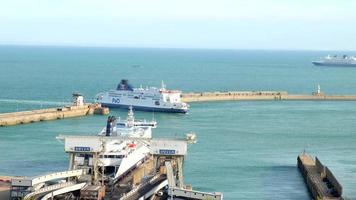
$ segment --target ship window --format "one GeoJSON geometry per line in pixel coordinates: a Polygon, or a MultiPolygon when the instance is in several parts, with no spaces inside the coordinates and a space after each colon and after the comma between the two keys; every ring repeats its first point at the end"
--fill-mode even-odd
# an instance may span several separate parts
{"type": "Polygon", "coordinates": [[[155,101],[155,105],[158,105],[156,106],[160,105],[160,102],[159,101],[155,101]]]}
{"type": "Polygon", "coordinates": [[[134,96],[135,99],[139,99],[139,97],[138,96],[134,96]]]}

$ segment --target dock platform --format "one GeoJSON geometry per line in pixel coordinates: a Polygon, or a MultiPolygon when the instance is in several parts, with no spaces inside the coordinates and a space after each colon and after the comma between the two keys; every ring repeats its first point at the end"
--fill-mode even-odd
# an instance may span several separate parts
{"type": "Polygon", "coordinates": [[[325,166],[321,163],[316,156],[314,160],[309,154],[303,153],[298,156],[297,160],[297,164],[300,171],[304,179],[310,193],[313,199],[324,200],[343,200],[342,193],[342,187],[341,185],[329,169],[329,168],[325,166]]]}

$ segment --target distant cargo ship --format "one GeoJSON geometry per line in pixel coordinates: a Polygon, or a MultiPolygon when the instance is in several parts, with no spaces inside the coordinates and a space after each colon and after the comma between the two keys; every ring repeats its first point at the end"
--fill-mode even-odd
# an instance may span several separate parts
{"type": "Polygon", "coordinates": [[[329,56],[324,57],[317,61],[315,61],[311,62],[315,65],[320,66],[352,66],[356,67],[356,58],[352,56],[343,55],[342,57],[337,55],[333,56],[327,55],[329,56]]]}
{"type": "Polygon", "coordinates": [[[151,88],[133,88],[128,82],[128,80],[122,80],[118,85],[116,90],[111,90],[103,93],[99,93],[96,97],[96,101],[104,106],[109,107],[116,107],[127,108],[131,106],[136,110],[155,111],[162,112],[187,113],[189,105],[181,101],[181,91],[177,90],[170,90],[166,89],[162,81],[162,88],[149,87],[151,88]]]}

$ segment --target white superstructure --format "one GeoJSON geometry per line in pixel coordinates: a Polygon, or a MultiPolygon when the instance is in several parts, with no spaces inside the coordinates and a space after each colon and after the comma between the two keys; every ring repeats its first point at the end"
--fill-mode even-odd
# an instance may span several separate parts
{"type": "Polygon", "coordinates": [[[156,128],[158,123],[154,120],[149,121],[145,120],[135,120],[135,119],[132,107],[130,106],[129,108],[128,115],[126,120],[121,120],[121,118],[117,121],[115,117],[113,116],[108,117],[107,126],[103,128],[103,129],[99,134],[99,135],[106,136],[117,136],[146,138],[152,138],[152,128],[156,128]]]}
{"type": "Polygon", "coordinates": [[[336,56],[338,55],[331,56],[329,55],[325,57],[317,61],[315,61],[311,62],[315,65],[326,66],[356,66],[356,58],[352,56],[342,55],[344,56],[336,56]]]}
{"type": "Polygon", "coordinates": [[[92,141],[98,141],[98,138],[93,138],[91,142],[89,138],[80,142],[80,139],[66,142],[69,144],[73,143],[73,151],[82,151],[83,153],[76,154],[74,158],[74,165],[77,168],[94,167],[93,158],[90,154],[86,154],[85,152],[90,152],[94,151],[98,152],[98,162],[99,170],[102,174],[105,180],[112,180],[120,178],[124,173],[133,168],[147,157],[150,151],[148,139],[152,139],[152,134],[151,129],[157,127],[157,122],[152,120],[153,121],[139,120],[135,121],[134,115],[131,106],[128,113],[127,120],[122,120],[116,121],[115,117],[111,116],[108,118],[107,125],[98,135],[99,139],[103,140],[100,145],[96,142],[92,141]]]}
{"type": "Polygon", "coordinates": [[[166,89],[162,81],[161,88],[150,87],[144,88],[134,88],[130,85],[129,85],[127,80],[121,80],[121,81],[116,90],[111,90],[103,93],[99,93],[96,97],[96,101],[104,106],[109,107],[116,107],[127,108],[131,106],[136,110],[154,111],[163,112],[171,112],[186,113],[188,110],[188,104],[181,102],[181,91],[177,90],[170,90],[166,89]]]}

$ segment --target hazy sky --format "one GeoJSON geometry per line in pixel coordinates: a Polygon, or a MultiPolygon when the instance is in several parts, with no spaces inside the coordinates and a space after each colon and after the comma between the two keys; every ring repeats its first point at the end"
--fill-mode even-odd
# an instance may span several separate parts
{"type": "Polygon", "coordinates": [[[356,1],[348,0],[206,0],[62,0],[0,0],[0,44],[9,44],[74,45],[97,46],[142,47],[202,48],[270,49],[324,49],[356,50],[356,1]]]}

